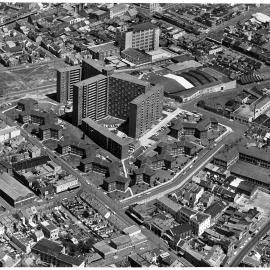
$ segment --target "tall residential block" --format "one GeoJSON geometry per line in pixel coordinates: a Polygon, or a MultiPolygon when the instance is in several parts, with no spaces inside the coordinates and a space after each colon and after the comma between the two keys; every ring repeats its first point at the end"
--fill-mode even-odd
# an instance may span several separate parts
{"type": "Polygon", "coordinates": [[[152,87],[151,86],[151,90],[141,95],[135,99],[130,103],[129,116],[129,136],[133,138],[137,138],[141,136],[146,131],[162,116],[163,98],[164,93],[164,89],[162,85],[156,85],[152,87]]]}
{"type": "Polygon", "coordinates": [[[111,67],[105,67],[103,62],[91,59],[90,57],[89,59],[83,60],[82,63],[82,80],[84,80],[93,77],[97,75],[102,74],[106,76],[111,75],[113,72],[113,68],[111,67]]]}
{"type": "Polygon", "coordinates": [[[73,108],[73,122],[76,126],[81,125],[82,119],[88,117],[93,120],[98,120],[108,115],[108,78],[101,74],[95,76],[88,79],[82,81],[75,85],[74,85],[73,108]]]}
{"type": "Polygon", "coordinates": [[[73,99],[73,85],[81,81],[81,77],[82,73],[81,67],[78,65],[75,66],[71,66],[63,68],[57,70],[57,101],[61,103],[65,103],[67,101],[72,101],[73,99]]]}
{"type": "Polygon", "coordinates": [[[140,95],[146,93],[150,88],[150,83],[141,80],[135,77],[125,73],[115,73],[109,77],[109,114],[115,117],[121,118],[122,119],[126,119],[128,116],[129,107],[129,103],[134,99],[140,95]]]}
{"type": "Polygon", "coordinates": [[[127,29],[125,27],[121,28],[123,29],[117,30],[116,39],[121,50],[124,50],[128,48],[134,48],[147,51],[155,50],[159,48],[159,43],[160,29],[156,26],[148,22],[140,24],[139,24],[127,29]]]}

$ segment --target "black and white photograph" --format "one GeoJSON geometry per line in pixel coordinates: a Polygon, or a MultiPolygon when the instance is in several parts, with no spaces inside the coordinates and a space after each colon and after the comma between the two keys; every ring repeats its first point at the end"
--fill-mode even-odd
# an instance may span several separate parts
{"type": "Polygon", "coordinates": [[[155,267],[270,267],[270,2],[191,2],[157,2],[151,1],[101,2],[89,1],[10,2],[1,0],[0,5],[0,267],[73,267],[77,268],[90,267],[106,268],[155,267]]]}

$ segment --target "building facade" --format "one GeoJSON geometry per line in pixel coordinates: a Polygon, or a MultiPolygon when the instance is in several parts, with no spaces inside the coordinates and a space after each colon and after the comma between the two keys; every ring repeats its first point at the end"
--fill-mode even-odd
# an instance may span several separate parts
{"type": "Polygon", "coordinates": [[[97,144],[104,149],[105,149],[111,153],[115,156],[120,159],[124,159],[126,158],[133,153],[135,148],[134,141],[133,139],[129,138],[121,138],[111,132],[106,128],[97,124],[95,121],[89,118],[86,118],[82,120],[82,129],[85,133],[91,139],[97,144]]]}
{"type": "Polygon", "coordinates": [[[75,65],[77,66],[71,66],[66,68],[58,69],[57,72],[57,101],[61,103],[65,103],[67,101],[72,101],[73,99],[73,85],[81,81],[82,71],[80,65],[75,65]]]}
{"type": "Polygon", "coordinates": [[[117,34],[116,39],[119,45],[121,50],[124,50],[128,48],[134,48],[147,51],[155,50],[159,48],[159,41],[160,29],[156,26],[148,22],[136,25],[129,29],[127,29],[123,28],[117,31],[117,34]]]}
{"type": "Polygon", "coordinates": [[[109,114],[113,116],[118,118],[125,119],[128,117],[129,107],[129,103],[134,99],[140,95],[146,93],[150,88],[150,83],[146,82],[140,80],[135,77],[125,73],[115,74],[109,77],[109,114]]]}
{"type": "Polygon", "coordinates": [[[120,54],[120,49],[112,44],[113,43],[106,43],[108,44],[104,44],[92,47],[89,49],[91,54],[93,58],[93,59],[97,59],[103,61],[104,61],[105,58],[111,56],[119,56],[120,54]]]}
{"type": "Polygon", "coordinates": [[[135,99],[130,103],[129,114],[129,136],[133,138],[137,138],[141,136],[146,130],[150,129],[153,124],[162,116],[163,98],[163,86],[155,85],[157,86],[152,87],[150,92],[149,90],[146,94],[141,95],[135,99]]]}
{"type": "Polygon", "coordinates": [[[73,111],[73,123],[77,126],[81,124],[83,118],[88,117],[96,121],[108,115],[108,78],[101,74],[82,81],[74,86],[73,111]]]}

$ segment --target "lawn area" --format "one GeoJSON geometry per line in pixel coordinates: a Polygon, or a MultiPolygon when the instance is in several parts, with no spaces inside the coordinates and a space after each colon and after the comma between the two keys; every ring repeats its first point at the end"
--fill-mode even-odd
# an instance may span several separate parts
{"type": "Polygon", "coordinates": [[[67,122],[65,122],[65,129],[64,134],[68,137],[70,136],[71,137],[75,140],[81,140],[83,136],[83,132],[78,128],[74,126],[67,122]]]}
{"type": "Polygon", "coordinates": [[[134,195],[137,194],[138,194],[149,189],[149,185],[143,182],[139,183],[131,187],[131,189],[134,195]]]}
{"type": "Polygon", "coordinates": [[[177,158],[177,164],[180,164],[178,165],[183,166],[191,160],[191,157],[183,155],[179,155],[177,158]]]}
{"type": "Polygon", "coordinates": [[[157,170],[156,178],[158,182],[162,183],[166,182],[172,177],[171,174],[173,172],[166,170],[157,170]]]}
{"type": "Polygon", "coordinates": [[[15,108],[10,110],[9,109],[6,113],[5,111],[5,115],[7,115],[7,117],[11,118],[13,120],[17,119],[19,114],[19,113],[15,108]]]}
{"type": "Polygon", "coordinates": [[[212,107],[217,107],[215,106],[219,105],[224,108],[226,103],[230,100],[235,98],[238,94],[242,92],[242,90],[240,89],[235,89],[235,91],[230,91],[229,93],[225,93],[223,94],[219,93],[219,95],[212,96],[211,98],[203,99],[201,100],[205,101],[205,103],[212,107]]]}
{"type": "Polygon", "coordinates": [[[56,69],[58,68],[67,66],[63,60],[59,60],[49,63],[45,63],[41,65],[34,65],[28,64],[29,67],[25,67],[21,69],[13,71],[0,71],[0,79],[1,83],[0,90],[0,97],[4,93],[12,93],[25,90],[32,89],[39,87],[56,84],[56,69]]]}
{"type": "Polygon", "coordinates": [[[124,193],[125,192],[116,191],[109,193],[106,194],[111,198],[111,199],[119,201],[120,200],[127,198],[131,196],[131,192],[128,190],[124,193]]]}
{"type": "Polygon", "coordinates": [[[207,134],[208,139],[213,140],[217,139],[218,137],[226,131],[226,128],[222,126],[219,126],[219,129],[217,130],[212,129],[208,131],[208,136],[207,134]]]}
{"type": "Polygon", "coordinates": [[[81,157],[80,157],[76,155],[71,154],[67,154],[67,155],[62,156],[62,160],[63,159],[68,163],[74,168],[77,168],[78,167],[80,163],[81,157]]]}
{"type": "Polygon", "coordinates": [[[90,172],[85,175],[90,181],[91,182],[98,187],[99,185],[100,187],[103,183],[104,175],[97,173],[94,172],[90,172]]]}
{"type": "Polygon", "coordinates": [[[0,74],[0,79],[1,83],[0,88],[0,96],[6,93],[6,94],[29,89],[29,88],[25,83],[24,81],[11,72],[7,71],[1,71],[0,74]]]}
{"type": "Polygon", "coordinates": [[[67,66],[64,61],[60,60],[56,61],[50,62],[49,63],[45,63],[41,65],[30,66],[29,68],[25,68],[20,70],[17,70],[12,72],[16,77],[17,78],[30,88],[35,88],[43,86],[55,84],[56,82],[56,69],[59,68],[67,66]]]}
{"type": "Polygon", "coordinates": [[[58,141],[50,139],[47,140],[43,142],[44,146],[48,147],[49,149],[54,150],[56,149],[58,145],[58,141]]]}
{"type": "Polygon", "coordinates": [[[59,111],[62,106],[61,105],[56,103],[57,104],[52,104],[51,102],[47,102],[42,100],[41,102],[40,100],[38,105],[41,110],[48,112],[53,112],[58,115],[59,115],[59,111]]]}

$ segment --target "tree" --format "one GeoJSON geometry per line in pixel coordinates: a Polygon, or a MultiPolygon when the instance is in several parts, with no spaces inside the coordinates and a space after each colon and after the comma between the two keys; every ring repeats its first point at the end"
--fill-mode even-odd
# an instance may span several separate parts
{"type": "Polygon", "coordinates": [[[200,100],[199,102],[198,100],[197,106],[199,107],[203,107],[204,109],[205,105],[206,105],[204,100],[200,100]]]}

